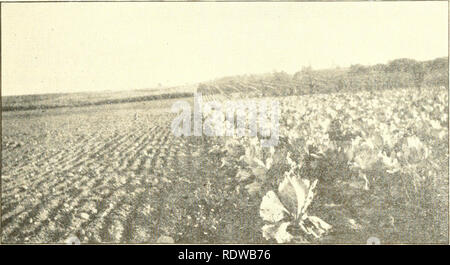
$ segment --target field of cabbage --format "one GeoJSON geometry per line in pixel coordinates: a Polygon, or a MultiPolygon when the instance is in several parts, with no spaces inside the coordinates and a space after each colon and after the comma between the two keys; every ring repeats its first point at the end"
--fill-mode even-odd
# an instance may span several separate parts
{"type": "Polygon", "coordinates": [[[225,146],[226,154],[222,158],[224,165],[231,166],[237,171],[236,176],[250,195],[259,203],[259,215],[263,219],[262,234],[265,239],[280,243],[362,243],[371,238],[377,238],[383,243],[448,243],[448,95],[445,88],[421,92],[412,89],[392,90],[351,94],[339,93],[296,97],[272,98],[281,101],[280,140],[278,146],[262,149],[257,137],[219,138],[219,146],[225,146]]]}
{"type": "Polygon", "coordinates": [[[82,243],[112,242],[117,243],[343,243],[365,244],[369,238],[377,238],[383,243],[448,243],[449,196],[448,97],[447,88],[422,90],[406,89],[372,92],[324,94],[269,98],[280,102],[280,133],[278,146],[260,147],[260,134],[255,137],[175,137],[170,129],[171,123],[176,116],[170,109],[175,100],[166,100],[73,108],[52,109],[47,111],[14,111],[2,113],[2,189],[1,202],[2,243],[51,242],[63,243],[72,236],[78,237],[82,243]]]}

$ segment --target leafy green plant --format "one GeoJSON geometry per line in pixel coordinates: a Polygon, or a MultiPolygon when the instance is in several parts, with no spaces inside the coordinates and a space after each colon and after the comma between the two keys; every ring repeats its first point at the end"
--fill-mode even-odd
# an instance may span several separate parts
{"type": "Polygon", "coordinates": [[[308,242],[309,238],[318,239],[331,229],[331,225],[316,216],[309,215],[307,212],[308,207],[311,203],[314,197],[314,190],[317,184],[317,180],[311,182],[307,179],[303,179],[295,175],[291,172],[287,172],[284,179],[279,185],[277,193],[271,189],[263,198],[260,207],[260,215],[264,221],[269,222],[262,227],[263,237],[269,240],[274,239],[279,243],[287,243],[291,242],[304,243],[308,242]]]}

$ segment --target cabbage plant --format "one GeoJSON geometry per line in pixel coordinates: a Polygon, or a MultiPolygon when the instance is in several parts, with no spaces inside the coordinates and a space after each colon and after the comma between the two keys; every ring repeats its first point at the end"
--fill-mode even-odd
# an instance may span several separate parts
{"type": "Polygon", "coordinates": [[[332,226],[316,216],[308,215],[307,210],[313,199],[314,195],[314,188],[316,187],[318,180],[311,181],[307,179],[302,179],[295,175],[290,171],[285,174],[284,180],[280,183],[277,191],[270,190],[263,198],[260,207],[260,215],[263,220],[267,222],[262,228],[262,232],[265,239],[269,240],[274,239],[279,243],[307,243],[310,237],[317,239],[321,238],[325,234],[332,228],[332,226]]]}

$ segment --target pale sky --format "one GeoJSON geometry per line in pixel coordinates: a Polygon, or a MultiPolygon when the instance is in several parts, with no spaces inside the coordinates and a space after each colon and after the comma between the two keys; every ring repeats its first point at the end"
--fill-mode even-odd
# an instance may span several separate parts
{"type": "Polygon", "coordinates": [[[353,64],[374,64],[405,57],[420,60],[426,60],[448,55],[448,2],[382,2],[348,3],[88,3],[2,4],[2,95],[135,89],[156,87],[159,83],[167,86],[204,81],[228,75],[271,72],[275,70],[294,73],[307,64],[316,69],[339,65],[343,67],[353,64]]]}

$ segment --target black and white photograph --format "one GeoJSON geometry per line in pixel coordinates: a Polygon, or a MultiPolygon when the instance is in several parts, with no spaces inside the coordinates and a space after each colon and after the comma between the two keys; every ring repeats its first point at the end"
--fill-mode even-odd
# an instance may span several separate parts
{"type": "MultiPolygon", "coordinates": [[[[386,245],[449,244],[449,126],[448,1],[383,2],[360,2],[70,2],[1,2],[1,244],[92,244],[165,244],[358,245],[377,244],[386,245]]],[[[197,257],[187,249],[179,258],[197,257]]],[[[269,252],[256,253],[268,259],[269,252]]]]}

